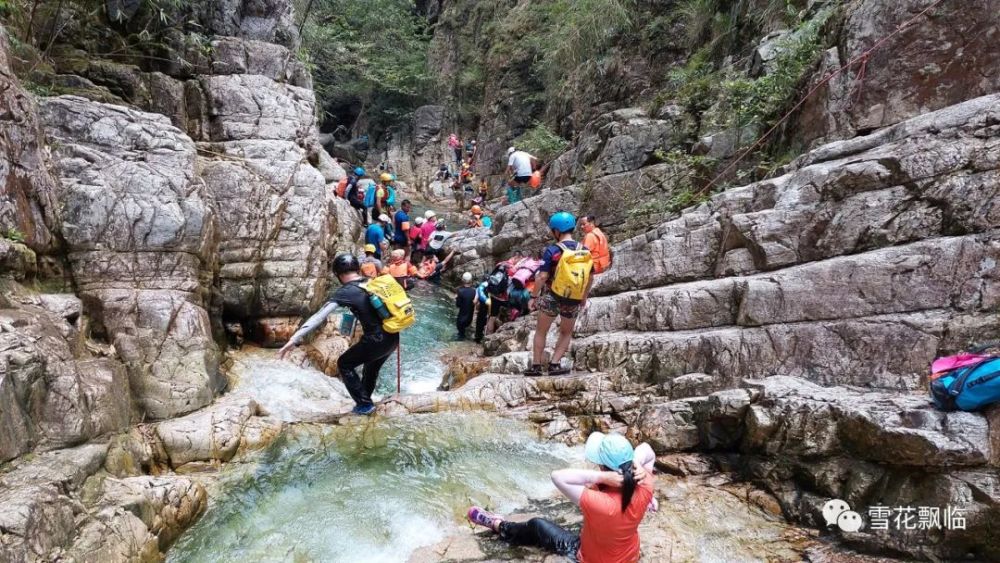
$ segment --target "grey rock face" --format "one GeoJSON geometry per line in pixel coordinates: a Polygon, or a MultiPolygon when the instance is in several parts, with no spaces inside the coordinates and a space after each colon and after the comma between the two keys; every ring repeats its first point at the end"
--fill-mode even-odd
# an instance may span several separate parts
{"type": "Polygon", "coordinates": [[[0,79],[6,84],[0,99],[4,117],[0,122],[0,177],[5,188],[0,195],[0,231],[16,230],[23,234],[27,245],[37,252],[53,252],[58,246],[59,218],[57,200],[57,181],[52,172],[45,148],[43,131],[38,118],[34,98],[25,91],[11,70],[8,58],[7,31],[0,27],[0,79]]]}
{"type": "Polygon", "coordinates": [[[294,51],[299,45],[298,27],[295,22],[293,3],[289,0],[218,0],[198,3],[194,9],[195,16],[207,33],[225,36],[232,36],[272,43],[284,46],[294,51]]]}
{"type": "Polygon", "coordinates": [[[150,417],[162,418],[193,410],[209,403],[218,384],[216,346],[212,340],[205,300],[203,281],[211,268],[214,219],[194,174],[195,150],[190,138],[172,126],[165,117],[70,97],[46,99],[40,110],[51,143],[56,145],[57,166],[63,185],[63,230],[75,279],[88,312],[104,328],[129,369],[132,390],[142,410],[150,417]]]}
{"type": "Polygon", "coordinates": [[[75,445],[103,434],[122,430],[133,420],[128,378],[123,365],[112,359],[92,356],[83,344],[77,328],[59,316],[30,304],[9,308],[0,308],[0,462],[13,458],[34,448],[50,449],[75,445]]]}
{"type": "MultiPolygon", "coordinates": [[[[858,79],[860,63],[836,77],[807,102],[795,128],[804,140],[848,138],[859,132],[887,126],[915,116],[997,91],[1000,86],[1000,56],[990,46],[1000,29],[1000,17],[989,0],[961,0],[942,3],[905,30],[887,41],[866,60],[862,77],[858,79]]],[[[826,53],[822,64],[813,77],[816,82],[833,70],[853,60],[930,4],[919,0],[903,0],[892,2],[867,0],[848,11],[839,45],[826,53]]]]}

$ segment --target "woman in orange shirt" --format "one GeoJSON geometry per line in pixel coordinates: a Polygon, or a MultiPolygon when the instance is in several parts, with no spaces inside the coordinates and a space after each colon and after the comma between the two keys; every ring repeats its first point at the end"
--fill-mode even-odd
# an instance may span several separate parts
{"type": "Polygon", "coordinates": [[[582,509],[584,526],[578,535],[547,519],[534,518],[524,523],[509,522],[478,507],[469,508],[468,517],[471,522],[492,529],[503,539],[515,545],[535,546],[582,563],[636,563],[641,555],[638,527],[646,512],[658,510],[654,495],[655,478],[653,474],[655,455],[651,447],[644,443],[634,449],[625,437],[616,433],[605,435],[596,431],[587,438],[586,459],[600,466],[600,470],[565,469],[552,472],[552,481],[560,491],[582,509]]]}

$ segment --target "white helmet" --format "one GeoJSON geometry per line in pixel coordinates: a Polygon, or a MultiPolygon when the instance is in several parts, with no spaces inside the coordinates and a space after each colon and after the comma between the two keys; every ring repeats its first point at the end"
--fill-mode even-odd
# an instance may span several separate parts
{"type": "Polygon", "coordinates": [[[471,273],[470,272],[466,272],[464,273],[463,273],[461,278],[463,283],[469,283],[472,281],[473,277],[471,273]]]}
{"type": "Polygon", "coordinates": [[[430,219],[436,216],[436,213],[432,210],[427,210],[424,215],[426,219],[430,219]]]}
{"type": "Polygon", "coordinates": [[[390,222],[390,218],[386,214],[382,214],[378,217],[378,221],[387,223],[390,222]]]}
{"type": "Polygon", "coordinates": [[[423,217],[416,217],[414,221],[414,224],[418,226],[422,225],[425,221],[423,217]]]}
{"type": "Polygon", "coordinates": [[[508,156],[515,152],[516,152],[516,148],[512,146],[508,148],[507,153],[508,156]]]}

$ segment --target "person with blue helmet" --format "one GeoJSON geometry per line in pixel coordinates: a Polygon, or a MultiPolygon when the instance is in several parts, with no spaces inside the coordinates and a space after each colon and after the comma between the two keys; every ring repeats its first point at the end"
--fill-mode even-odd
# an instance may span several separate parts
{"type": "Polygon", "coordinates": [[[348,187],[346,191],[346,198],[352,207],[358,211],[362,219],[362,223],[366,225],[369,223],[364,202],[364,191],[367,186],[367,182],[361,184],[366,175],[365,169],[361,167],[356,167],[353,171],[353,175],[348,181],[348,187]]]}
{"type": "Polygon", "coordinates": [[[477,506],[470,507],[466,517],[474,524],[491,529],[504,540],[514,545],[540,547],[570,560],[584,562],[634,562],[640,559],[640,540],[638,528],[646,513],[656,511],[654,466],[655,454],[650,446],[644,443],[633,449],[628,439],[618,433],[604,434],[595,431],[588,438],[585,448],[585,459],[598,466],[600,470],[562,469],[552,472],[552,480],[557,489],[580,508],[583,515],[583,524],[579,535],[547,519],[535,518],[522,523],[508,521],[477,506]]]}
{"type": "Polygon", "coordinates": [[[562,367],[561,360],[569,348],[575,323],[581,309],[585,306],[593,281],[593,275],[589,275],[582,298],[578,300],[570,299],[557,295],[551,290],[552,282],[564,252],[587,249],[572,238],[576,225],[576,217],[572,214],[561,210],[550,217],[548,224],[551,236],[555,239],[555,243],[545,247],[541,257],[542,263],[536,274],[536,282],[529,307],[540,312],[533,341],[532,364],[523,374],[527,376],[538,376],[543,374],[543,365],[544,351],[548,332],[557,317],[561,317],[557,342],[553,351],[547,370],[549,375],[562,375],[570,372],[569,368],[562,367]]]}

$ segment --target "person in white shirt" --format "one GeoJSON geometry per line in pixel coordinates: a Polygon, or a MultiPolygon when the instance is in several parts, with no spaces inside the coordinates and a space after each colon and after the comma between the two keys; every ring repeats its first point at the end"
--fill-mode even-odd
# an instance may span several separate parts
{"type": "Polygon", "coordinates": [[[539,161],[534,156],[527,152],[518,150],[512,146],[507,150],[508,158],[508,164],[507,171],[509,176],[512,177],[512,187],[517,195],[516,199],[520,201],[523,187],[531,180],[531,176],[539,161]]]}

